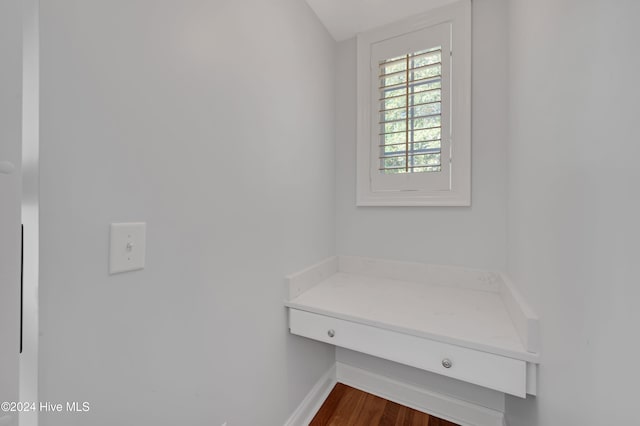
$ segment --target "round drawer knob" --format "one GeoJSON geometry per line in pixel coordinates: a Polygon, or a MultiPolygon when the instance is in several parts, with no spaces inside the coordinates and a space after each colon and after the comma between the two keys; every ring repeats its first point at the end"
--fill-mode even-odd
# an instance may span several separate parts
{"type": "Polygon", "coordinates": [[[329,329],[327,333],[329,337],[333,338],[335,335],[335,331],[333,329],[329,329]]]}
{"type": "Polygon", "coordinates": [[[442,365],[443,367],[448,369],[452,367],[452,361],[449,359],[446,358],[442,360],[442,365]]]}

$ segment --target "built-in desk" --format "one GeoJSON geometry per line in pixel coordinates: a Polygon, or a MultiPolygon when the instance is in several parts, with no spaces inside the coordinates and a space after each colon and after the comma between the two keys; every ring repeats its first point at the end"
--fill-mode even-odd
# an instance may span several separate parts
{"type": "Polygon", "coordinates": [[[289,297],[285,304],[290,310],[289,324],[291,333],[365,353],[521,397],[536,393],[536,368],[538,361],[538,321],[511,283],[501,274],[473,269],[346,256],[330,258],[305,270],[288,277],[289,297]]]}

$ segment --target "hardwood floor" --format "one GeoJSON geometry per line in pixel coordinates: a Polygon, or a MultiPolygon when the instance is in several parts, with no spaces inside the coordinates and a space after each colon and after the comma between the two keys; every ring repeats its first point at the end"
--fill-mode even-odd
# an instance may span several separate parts
{"type": "Polygon", "coordinates": [[[310,426],[443,426],[458,426],[453,423],[429,415],[350,387],[338,382],[310,424],[310,426]]]}

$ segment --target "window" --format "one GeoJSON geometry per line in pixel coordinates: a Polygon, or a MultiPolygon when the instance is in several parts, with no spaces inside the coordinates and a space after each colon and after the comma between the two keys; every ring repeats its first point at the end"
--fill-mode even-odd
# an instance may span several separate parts
{"type": "Polygon", "coordinates": [[[442,122],[442,45],[430,49],[411,53],[378,62],[379,82],[378,94],[379,108],[379,170],[381,174],[441,172],[442,168],[441,162],[442,122]]]}
{"type": "Polygon", "coordinates": [[[469,0],[464,0],[419,17],[366,33],[358,35],[358,205],[426,205],[441,206],[470,205],[470,44],[471,7],[469,0]]]}

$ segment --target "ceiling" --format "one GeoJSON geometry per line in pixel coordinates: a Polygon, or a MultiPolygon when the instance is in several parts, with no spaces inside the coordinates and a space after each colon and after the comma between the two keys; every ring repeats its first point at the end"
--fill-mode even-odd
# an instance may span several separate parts
{"type": "Polygon", "coordinates": [[[353,37],[358,33],[388,24],[429,10],[450,3],[456,0],[305,0],[313,10],[337,42],[342,41],[353,37]]]}

